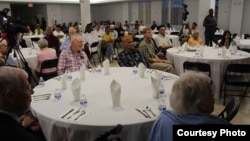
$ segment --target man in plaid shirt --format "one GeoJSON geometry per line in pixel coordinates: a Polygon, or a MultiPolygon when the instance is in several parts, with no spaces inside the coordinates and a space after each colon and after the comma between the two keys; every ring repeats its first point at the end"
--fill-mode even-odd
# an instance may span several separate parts
{"type": "Polygon", "coordinates": [[[68,48],[63,50],[60,55],[58,65],[58,75],[62,75],[63,74],[67,71],[73,72],[76,71],[80,70],[80,67],[84,65],[87,67],[85,68],[90,68],[92,67],[90,63],[89,59],[84,51],[82,51],[82,47],[84,42],[82,36],[75,34],[71,37],[71,46],[68,48]]]}

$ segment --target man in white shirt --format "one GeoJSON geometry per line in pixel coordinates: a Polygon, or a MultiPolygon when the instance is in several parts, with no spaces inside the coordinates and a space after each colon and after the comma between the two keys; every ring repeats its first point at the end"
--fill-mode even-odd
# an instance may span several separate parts
{"type": "Polygon", "coordinates": [[[164,55],[165,57],[166,53],[166,50],[173,47],[173,46],[170,39],[169,38],[166,34],[166,29],[165,25],[160,25],[158,28],[159,33],[155,39],[157,46],[164,55]]]}
{"type": "Polygon", "coordinates": [[[60,25],[56,25],[56,28],[54,32],[53,30],[53,35],[57,37],[59,40],[61,44],[65,35],[61,30],[61,26],[60,25]]]}

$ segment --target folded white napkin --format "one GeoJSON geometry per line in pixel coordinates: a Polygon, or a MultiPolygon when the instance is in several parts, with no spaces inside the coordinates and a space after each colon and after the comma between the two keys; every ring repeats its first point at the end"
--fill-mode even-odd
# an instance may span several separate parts
{"type": "Polygon", "coordinates": [[[110,87],[111,91],[111,94],[112,98],[113,106],[120,106],[121,92],[121,86],[116,80],[112,80],[110,87]]]}
{"type": "Polygon", "coordinates": [[[106,59],[103,63],[104,75],[109,75],[111,73],[109,71],[110,63],[108,59],[106,59]]]}
{"type": "Polygon", "coordinates": [[[227,50],[225,46],[223,47],[222,48],[222,57],[226,57],[226,54],[227,50]]]}
{"type": "Polygon", "coordinates": [[[86,66],[84,64],[80,69],[79,73],[80,77],[81,80],[85,80],[85,76],[86,66]]]}
{"type": "Polygon", "coordinates": [[[182,53],[183,52],[187,49],[187,44],[188,46],[187,42],[184,42],[181,48],[182,53]]]}
{"type": "Polygon", "coordinates": [[[144,75],[146,68],[144,64],[142,63],[141,62],[138,66],[139,77],[143,78],[144,76],[144,75]]]}
{"type": "Polygon", "coordinates": [[[151,84],[153,92],[153,97],[157,98],[158,96],[159,98],[159,87],[161,83],[161,81],[160,74],[156,71],[154,71],[154,75],[151,76],[151,80],[152,86],[151,84]]]}
{"type": "Polygon", "coordinates": [[[204,46],[202,45],[198,48],[200,48],[199,51],[199,56],[201,56],[202,58],[204,51],[204,46]]]}
{"type": "Polygon", "coordinates": [[[81,82],[79,78],[76,78],[72,81],[71,86],[71,90],[75,101],[79,101],[80,99],[81,84],[81,82]]]}
{"type": "Polygon", "coordinates": [[[62,90],[66,90],[67,88],[67,73],[65,73],[62,75],[61,84],[61,88],[62,90]]]}

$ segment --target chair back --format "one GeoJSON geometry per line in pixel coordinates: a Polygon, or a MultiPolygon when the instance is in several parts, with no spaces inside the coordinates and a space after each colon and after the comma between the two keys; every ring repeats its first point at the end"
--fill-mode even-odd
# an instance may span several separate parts
{"type": "Polygon", "coordinates": [[[57,72],[58,58],[54,58],[56,59],[51,59],[45,60],[41,63],[40,76],[44,78],[44,80],[48,80],[49,79],[57,76],[57,72]],[[44,68],[45,69],[49,69],[52,68],[56,68],[56,70],[52,72],[47,73],[43,73],[44,68]]]}
{"type": "Polygon", "coordinates": [[[238,112],[240,105],[240,98],[238,97],[233,97],[231,100],[225,107],[221,112],[222,113],[219,113],[218,117],[220,117],[228,121],[230,121],[235,117],[238,112]]]}
{"type": "Polygon", "coordinates": [[[94,41],[91,45],[91,47],[97,47],[99,43],[97,40],[95,43],[94,41]]]}
{"type": "Polygon", "coordinates": [[[170,35],[175,35],[179,36],[179,32],[171,32],[170,35]]]}
{"type": "Polygon", "coordinates": [[[94,140],[97,141],[121,141],[121,139],[116,137],[114,138],[110,138],[111,135],[115,135],[119,134],[122,130],[123,126],[120,124],[119,124],[113,128],[112,129],[101,134],[94,140]]]}
{"type": "Polygon", "coordinates": [[[197,71],[205,73],[207,73],[210,78],[211,76],[211,69],[210,64],[198,62],[193,62],[185,61],[183,64],[184,73],[187,69],[188,70],[197,71]]]}
{"type": "Polygon", "coordinates": [[[225,74],[234,73],[250,73],[250,64],[229,64],[226,70],[227,73],[225,74]]]}

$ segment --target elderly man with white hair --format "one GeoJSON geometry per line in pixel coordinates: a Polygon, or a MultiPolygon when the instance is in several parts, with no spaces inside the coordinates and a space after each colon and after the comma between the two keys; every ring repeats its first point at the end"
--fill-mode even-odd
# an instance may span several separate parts
{"type": "Polygon", "coordinates": [[[80,70],[81,66],[86,66],[84,67],[89,68],[93,67],[91,65],[88,57],[84,51],[82,51],[82,47],[84,43],[83,38],[81,35],[75,34],[71,36],[71,43],[70,47],[63,50],[60,55],[58,65],[58,75],[61,75],[67,71],[74,72],[80,70]]]}
{"type": "Polygon", "coordinates": [[[172,88],[172,91],[169,98],[170,102],[171,110],[167,110],[160,113],[151,130],[148,141],[173,141],[174,129],[173,125],[199,125],[210,124],[230,125],[229,121],[228,121],[217,116],[211,114],[214,110],[214,97],[212,88],[210,83],[211,81],[207,75],[203,73],[191,72],[183,73],[178,80],[176,80],[172,88]]]}

